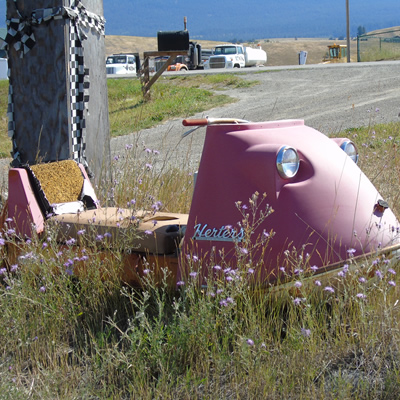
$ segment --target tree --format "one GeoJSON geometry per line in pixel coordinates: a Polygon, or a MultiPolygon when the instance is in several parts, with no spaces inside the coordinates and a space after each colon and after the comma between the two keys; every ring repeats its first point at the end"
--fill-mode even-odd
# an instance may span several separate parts
{"type": "Polygon", "coordinates": [[[359,27],[358,25],[357,32],[357,36],[360,36],[365,34],[366,33],[366,29],[365,27],[360,25],[359,27]]]}

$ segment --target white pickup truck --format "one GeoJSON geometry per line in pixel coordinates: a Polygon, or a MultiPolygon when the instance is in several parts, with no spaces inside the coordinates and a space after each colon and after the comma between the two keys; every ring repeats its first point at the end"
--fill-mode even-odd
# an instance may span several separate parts
{"type": "Polygon", "coordinates": [[[240,68],[266,64],[267,60],[267,55],[265,51],[260,48],[244,47],[246,46],[231,44],[217,45],[207,63],[205,63],[204,68],[208,68],[212,69],[217,68],[240,68]]]}
{"type": "Polygon", "coordinates": [[[111,75],[114,74],[135,74],[137,71],[137,56],[134,54],[113,54],[115,55],[108,56],[106,60],[106,73],[111,75]]]}

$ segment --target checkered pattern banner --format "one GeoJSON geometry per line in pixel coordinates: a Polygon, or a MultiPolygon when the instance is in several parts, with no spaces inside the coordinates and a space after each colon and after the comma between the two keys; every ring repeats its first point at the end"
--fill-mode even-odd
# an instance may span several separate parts
{"type": "MultiPolygon", "coordinates": [[[[16,16],[7,21],[7,35],[4,41],[3,48],[8,49],[11,44],[20,54],[20,58],[24,57],[36,44],[33,27],[50,20],[65,19],[69,21],[70,33],[69,54],[70,76],[69,75],[71,112],[70,118],[71,122],[72,149],[73,159],[86,165],[85,154],[85,115],[88,111],[89,91],[89,71],[84,65],[84,55],[82,43],[87,37],[84,30],[93,30],[100,35],[104,35],[105,19],[95,14],[88,12],[80,0],[71,0],[70,7],[57,7],[34,10],[29,18],[22,16],[18,8],[17,0],[14,1],[16,16]]],[[[12,139],[14,160],[18,160],[19,152],[14,138],[15,128],[13,94],[11,70],[8,71],[9,79],[8,134],[12,139]]]]}

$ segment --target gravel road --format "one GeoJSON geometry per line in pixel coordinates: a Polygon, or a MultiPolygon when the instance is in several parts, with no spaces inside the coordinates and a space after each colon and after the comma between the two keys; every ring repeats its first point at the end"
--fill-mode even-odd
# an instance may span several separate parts
{"type": "MultiPolygon", "coordinates": [[[[328,135],[352,127],[366,126],[370,124],[400,121],[400,61],[386,62],[293,66],[252,68],[233,71],[242,75],[243,79],[257,80],[261,83],[251,88],[225,90],[224,93],[238,99],[236,103],[213,109],[201,114],[192,115],[187,117],[200,117],[206,115],[213,117],[235,117],[256,122],[268,120],[289,119],[304,119],[307,125],[315,128],[328,135]]],[[[162,160],[177,166],[191,162],[195,165],[199,161],[204,141],[205,128],[201,128],[182,140],[181,136],[187,129],[182,126],[182,119],[175,119],[154,128],[145,130],[111,140],[112,156],[122,153],[128,144],[143,142],[145,146],[160,151],[162,160]]],[[[0,165],[0,176],[5,177],[9,160],[1,160],[0,165]]],[[[198,73],[211,73],[206,70],[198,73]]],[[[185,74],[197,73],[190,71],[185,74]]]]}
{"type": "MultiPolygon", "coordinates": [[[[313,127],[328,135],[345,129],[379,123],[400,122],[400,61],[385,62],[296,66],[284,67],[267,67],[242,70],[236,70],[244,79],[257,80],[261,83],[250,88],[227,90],[224,93],[237,98],[238,102],[191,116],[196,117],[207,115],[211,117],[236,117],[256,122],[269,120],[288,119],[304,119],[306,125],[313,127]]],[[[182,140],[181,135],[188,129],[182,126],[182,119],[175,119],[154,128],[110,140],[113,155],[119,154],[126,144],[134,143],[137,138],[149,148],[160,150],[168,162],[179,164],[191,159],[195,164],[199,160],[204,142],[205,128],[201,128],[182,140]]]]}

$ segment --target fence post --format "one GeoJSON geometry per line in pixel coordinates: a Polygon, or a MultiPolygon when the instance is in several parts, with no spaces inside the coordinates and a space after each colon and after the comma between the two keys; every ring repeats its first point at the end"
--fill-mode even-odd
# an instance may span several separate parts
{"type": "Polygon", "coordinates": [[[109,125],[104,35],[103,0],[6,0],[8,33],[6,40],[8,46],[10,90],[8,115],[9,119],[9,135],[12,139],[13,149],[13,165],[30,164],[68,159],[73,159],[86,165],[87,169],[93,172],[98,183],[105,165],[109,166],[110,160],[109,125]]]}

